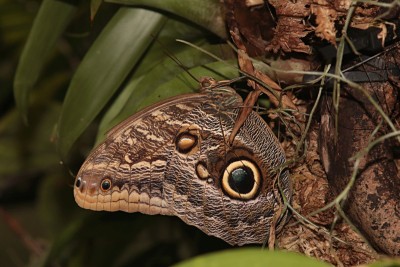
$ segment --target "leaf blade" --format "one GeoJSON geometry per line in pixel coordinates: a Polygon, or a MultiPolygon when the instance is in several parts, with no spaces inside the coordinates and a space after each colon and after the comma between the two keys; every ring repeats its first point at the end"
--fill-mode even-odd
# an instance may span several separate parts
{"type": "Polygon", "coordinates": [[[63,107],[59,122],[58,133],[58,147],[61,157],[65,159],[71,147],[87,127],[104,107],[109,100],[141,57],[143,53],[151,43],[153,34],[158,32],[164,24],[164,17],[158,13],[142,9],[124,8],[120,8],[96,40],[82,61],[72,79],[65,98],[63,107]]]}
{"type": "Polygon", "coordinates": [[[29,93],[33,88],[39,77],[46,63],[46,61],[53,51],[59,38],[71,20],[76,10],[75,6],[60,1],[48,0],[44,0],[34,21],[26,43],[21,55],[14,80],[14,95],[17,107],[19,110],[25,122],[27,122],[27,113],[29,101],[29,93]]]}
{"type": "Polygon", "coordinates": [[[303,255],[291,252],[281,251],[263,251],[258,248],[254,248],[250,249],[233,249],[204,255],[193,258],[175,265],[175,267],[195,267],[206,266],[210,267],[223,266],[266,266],[278,266],[287,267],[291,266],[304,267],[327,267],[331,265],[303,255]]]}
{"type": "Polygon", "coordinates": [[[169,12],[184,18],[209,30],[221,38],[226,39],[227,37],[224,15],[220,1],[216,0],[184,0],[186,1],[178,0],[106,0],[106,2],[130,5],[136,5],[159,9],[165,11],[169,12]]]}
{"type": "MultiPolygon", "coordinates": [[[[134,78],[126,85],[121,94],[108,110],[101,122],[97,138],[97,143],[102,140],[109,129],[147,105],[172,96],[184,93],[192,92],[200,85],[192,78],[187,76],[180,66],[175,61],[166,55],[157,65],[146,74],[134,78]],[[185,81],[180,83],[170,83],[175,79],[185,81]]],[[[194,71],[193,74],[199,78],[202,76],[212,76],[217,79],[223,76],[216,76],[216,73],[206,69],[207,65],[214,62],[214,65],[210,65],[210,68],[217,68],[217,71],[221,71],[226,74],[227,78],[234,76],[231,71],[236,69],[220,62],[216,62],[210,57],[206,56],[200,51],[187,46],[183,46],[180,51],[174,55],[186,68],[190,68],[190,72],[194,71]]],[[[210,45],[204,44],[203,48],[219,56],[227,57],[231,59],[235,57],[228,45],[210,45]]]]}

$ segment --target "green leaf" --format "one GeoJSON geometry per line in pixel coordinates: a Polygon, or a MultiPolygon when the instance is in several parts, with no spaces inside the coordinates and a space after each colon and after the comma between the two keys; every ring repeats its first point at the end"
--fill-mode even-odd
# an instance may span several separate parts
{"type": "Polygon", "coordinates": [[[153,40],[153,36],[160,30],[165,21],[164,17],[158,13],[141,9],[125,8],[121,8],[109,22],[90,49],[79,66],[70,84],[64,103],[62,112],[59,123],[58,134],[59,138],[58,143],[58,147],[62,158],[65,159],[71,147],[74,143],[104,107],[124,80],[128,74],[140,59],[153,40]]]}
{"type": "Polygon", "coordinates": [[[221,2],[218,0],[151,0],[106,0],[106,2],[143,6],[154,8],[169,12],[186,19],[209,30],[218,36],[225,39],[227,38],[224,15],[221,2]]]}
{"type": "Polygon", "coordinates": [[[246,266],[259,267],[269,266],[290,267],[294,266],[299,267],[326,267],[331,265],[303,255],[295,253],[282,251],[268,251],[252,248],[248,248],[244,249],[235,249],[214,253],[212,253],[196,257],[178,264],[174,267],[200,267],[204,266],[211,267],[228,266],[232,267],[237,266],[246,266]]]}
{"type": "MultiPolygon", "coordinates": [[[[153,91],[148,94],[139,104],[137,109],[140,110],[153,103],[179,94],[188,93],[195,91],[199,88],[200,84],[191,77],[187,72],[183,71],[176,76],[176,77],[169,81],[162,84],[153,91]]],[[[222,62],[214,62],[196,67],[188,70],[192,75],[199,78],[204,77],[211,77],[218,81],[219,80],[229,80],[238,77],[239,73],[233,65],[228,65],[222,62]]]]}
{"type": "MultiPolygon", "coordinates": [[[[165,25],[155,41],[146,54],[134,73],[135,76],[147,74],[155,67],[167,58],[180,53],[183,49],[187,49],[187,45],[176,41],[176,39],[182,38],[186,41],[200,45],[204,45],[210,43],[207,41],[209,37],[206,32],[198,27],[194,27],[193,25],[177,20],[172,19],[168,19],[165,25]]],[[[178,65],[176,62],[174,65],[178,65]]]]}
{"type": "Polygon", "coordinates": [[[370,264],[364,266],[373,267],[400,267],[400,260],[399,258],[395,258],[389,259],[391,258],[385,258],[387,259],[382,259],[370,264]]]}
{"type": "Polygon", "coordinates": [[[29,94],[36,82],[45,65],[46,61],[54,50],[57,41],[71,20],[76,9],[76,7],[61,1],[49,0],[44,0],[35,19],[30,33],[20,58],[14,81],[14,93],[17,106],[26,123],[27,121],[27,113],[29,101],[29,94]]]}
{"type": "MultiPolygon", "coordinates": [[[[184,72],[181,67],[174,60],[166,55],[163,60],[160,62],[146,74],[133,79],[124,89],[120,97],[112,105],[101,122],[98,135],[97,142],[101,141],[104,137],[106,132],[113,126],[125,119],[136,112],[140,109],[148,105],[172,96],[184,93],[192,92],[200,86],[193,78],[180,73],[184,72]],[[179,83],[173,83],[163,86],[163,84],[169,82],[174,79],[184,79],[179,83]]],[[[182,64],[188,68],[192,68],[213,62],[215,60],[210,57],[206,56],[200,51],[187,46],[183,46],[181,51],[174,55],[182,64]]],[[[231,49],[228,45],[203,45],[203,48],[219,56],[235,57],[231,49]]],[[[209,69],[205,67],[199,69],[195,69],[194,75],[198,78],[205,76],[215,76],[217,73],[210,70],[215,66],[210,66],[209,69]]],[[[225,65],[228,68],[232,68],[228,74],[224,78],[231,77],[233,68],[225,65]]],[[[221,77],[214,77],[217,79],[221,77]]]]}

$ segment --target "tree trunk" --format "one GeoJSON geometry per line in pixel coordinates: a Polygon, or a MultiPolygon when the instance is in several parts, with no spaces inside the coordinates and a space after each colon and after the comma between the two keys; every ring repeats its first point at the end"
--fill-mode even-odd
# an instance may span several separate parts
{"type": "MultiPolygon", "coordinates": [[[[357,227],[377,250],[392,255],[400,255],[400,172],[395,148],[399,146],[394,137],[374,146],[362,159],[356,180],[347,198],[344,207],[346,213],[357,227]]],[[[362,92],[345,85],[341,95],[337,121],[337,128],[335,128],[335,112],[332,106],[332,97],[326,96],[321,105],[320,154],[324,167],[327,173],[329,184],[335,196],[343,190],[349,181],[353,171],[354,161],[353,157],[377,138],[392,131],[377,110],[362,92]],[[374,131],[380,125],[379,129],[374,135],[374,131]]],[[[387,82],[360,83],[364,89],[381,107],[393,121],[400,111],[399,101],[399,88],[387,82]]],[[[386,54],[382,59],[386,62],[400,60],[399,50],[386,54]]],[[[399,77],[392,77],[393,82],[398,82],[399,77]]],[[[370,69],[370,74],[374,70],[370,69]]]]}
{"type": "MultiPolygon", "coordinates": [[[[307,0],[289,1],[273,0],[265,1],[225,0],[227,23],[235,43],[242,52],[239,56],[239,60],[249,60],[243,53],[248,56],[261,58],[277,69],[303,71],[323,69],[324,65],[332,64],[331,70],[335,68],[338,47],[337,38],[342,38],[346,20],[350,21],[346,34],[347,38],[343,52],[343,66],[341,70],[348,79],[361,85],[368,94],[372,97],[395,124],[395,128],[400,129],[399,79],[400,73],[400,46],[391,51],[387,51],[375,59],[363,64],[359,63],[361,56],[355,54],[354,49],[365,54],[365,58],[372,55],[376,56],[389,45],[399,41],[400,31],[399,8],[384,8],[374,4],[360,3],[353,9],[354,0],[307,0]],[[377,16],[386,21],[379,24],[376,20],[377,16]],[[352,67],[350,71],[343,71],[348,67],[352,67]],[[360,64],[359,68],[354,68],[355,64],[360,64]]],[[[392,255],[400,255],[400,161],[395,148],[399,146],[394,137],[379,143],[362,158],[355,183],[346,199],[343,207],[346,214],[365,237],[378,251],[392,255]]],[[[374,140],[392,131],[377,110],[362,91],[342,83],[338,113],[333,108],[330,93],[325,94],[320,111],[319,155],[327,176],[322,175],[318,178],[328,179],[331,199],[341,193],[348,183],[353,172],[354,156],[369,145],[374,140]]],[[[293,109],[282,100],[277,106],[292,110],[297,123],[298,128],[293,128],[290,121],[285,124],[291,131],[290,140],[305,128],[305,120],[302,116],[313,104],[312,87],[290,91],[272,88],[283,98],[288,96],[297,106],[293,109]]],[[[252,65],[250,74],[256,76],[258,70],[269,77],[273,77],[282,88],[316,78],[297,73],[256,69],[252,65]]],[[[296,143],[296,136],[294,142],[288,141],[288,157],[292,156],[290,144],[296,143]]],[[[326,81],[325,92],[330,86],[332,90],[333,79],[326,81]]],[[[301,192],[294,192],[294,201],[301,192]]],[[[322,203],[307,204],[306,206],[317,206],[322,203]]],[[[293,170],[293,176],[300,175],[293,170]]],[[[309,187],[309,192],[316,191],[309,187]]],[[[377,2],[391,2],[385,0],[377,2]]],[[[248,69],[241,69],[249,73],[248,69]]]]}

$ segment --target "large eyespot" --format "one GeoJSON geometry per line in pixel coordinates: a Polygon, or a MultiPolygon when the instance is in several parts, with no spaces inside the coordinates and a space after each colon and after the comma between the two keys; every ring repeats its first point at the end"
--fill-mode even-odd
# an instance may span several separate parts
{"type": "Polygon", "coordinates": [[[226,168],[223,175],[222,182],[222,188],[230,197],[238,199],[247,200],[254,198],[258,192],[260,187],[261,181],[260,173],[258,169],[255,164],[250,161],[246,160],[236,160],[238,161],[231,162],[226,168]]]}
{"type": "Polygon", "coordinates": [[[197,151],[198,151],[199,142],[199,130],[196,125],[190,125],[192,126],[187,126],[182,128],[176,138],[175,141],[176,148],[178,152],[185,154],[191,154],[197,151]]]}
{"type": "Polygon", "coordinates": [[[111,189],[112,184],[111,179],[107,178],[106,178],[102,180],[100,187],[103,192],[105,192],[111,189]]]}

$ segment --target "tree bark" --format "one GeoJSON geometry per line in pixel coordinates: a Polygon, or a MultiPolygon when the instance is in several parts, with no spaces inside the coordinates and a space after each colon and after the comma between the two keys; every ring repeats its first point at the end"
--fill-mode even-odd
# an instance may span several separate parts
{"type": "MultiPolygon", "coordinates": [[[[356,181],[351,190],[344,205],[344,210],[351,220],[377,250],[392,255],[400,255],[400,172],[394,148],[399,145],[394,138],[390,138],[372,148],[368,154],[362,158],[356,181]]],[[[335,113],[332,107],[332,98],[328,95],[321,104],[320,153],[328,178],[329,184],[335,196],[343,190],[349,181],[353,171],[354,160],[350,160],[358,152],[368,146],[370,142],[391,131],[376,109],[362,92],[348,86],[343,86],[344,91],[340,98],[337,128],[335,128],[335,113]],[[376,127],[381,124],[381,126],[377,133],[371,137],[376,127]]],[[[367,91],[382,108],[384,112],[393,118],[399,111],[399,88],[388,82],[382,83],[362,83],[363,88],[367,91]]]]}

